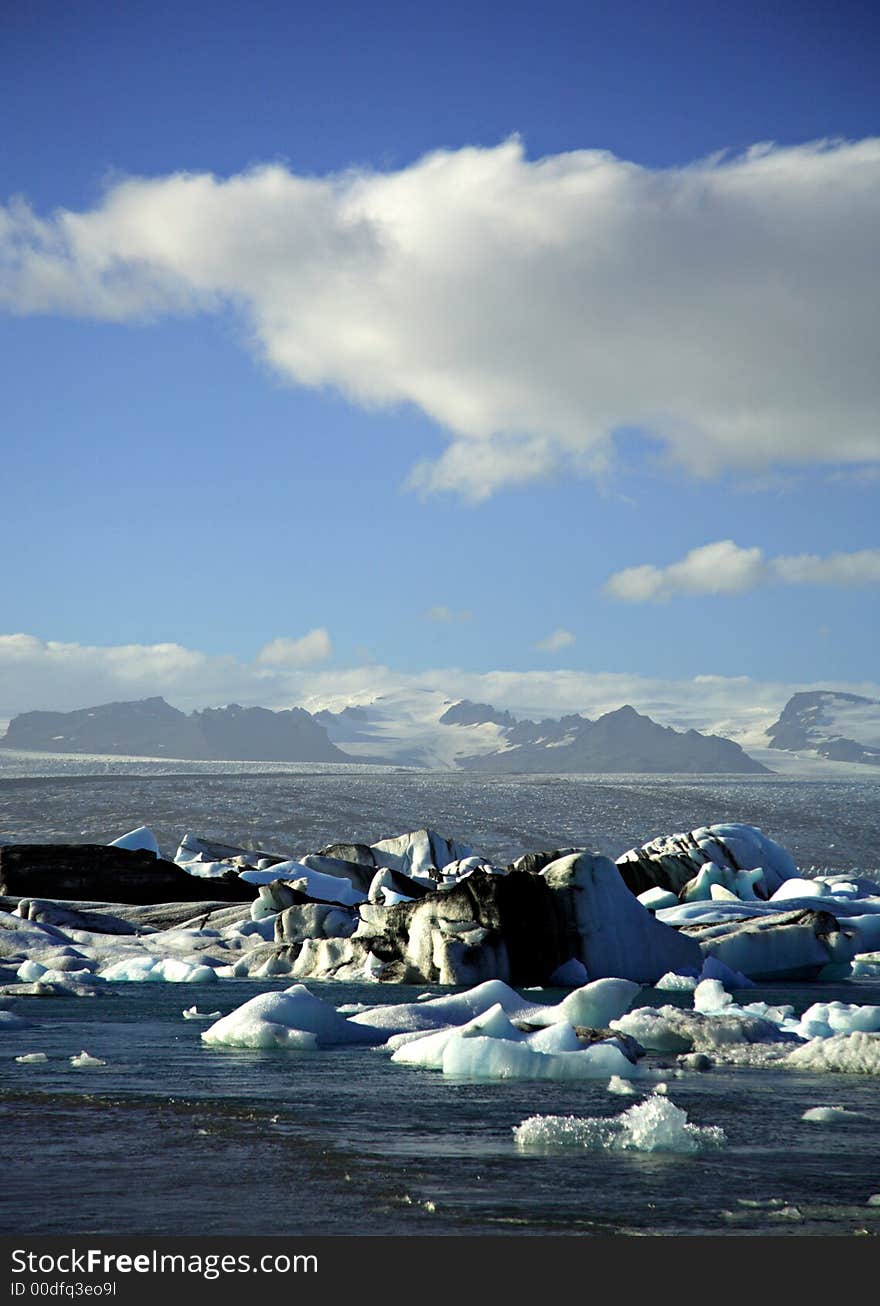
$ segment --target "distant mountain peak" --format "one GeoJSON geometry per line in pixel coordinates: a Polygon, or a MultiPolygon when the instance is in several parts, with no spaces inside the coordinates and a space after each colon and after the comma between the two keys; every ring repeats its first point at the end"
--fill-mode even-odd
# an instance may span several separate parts
{"type": "Polygon", "coordinates": [[[880,701],[843,691],[817,690],[796,692],[786,703],[778,719],[767,731],[771,749],[795,752],[813,752],[827,760],[854,762],[870,765],[880,765],[880,701]]]}

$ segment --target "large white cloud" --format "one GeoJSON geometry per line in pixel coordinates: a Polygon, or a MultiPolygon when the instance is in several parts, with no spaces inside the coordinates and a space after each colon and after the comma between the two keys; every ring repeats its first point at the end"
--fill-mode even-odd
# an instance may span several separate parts
{"type": "Polygon", "coordinates": [[[629,602],[662,601],[677,595],[714,595],[740,593],[772,581],[788,584],[819,584],[845,586],[880,584],[880,550],[865,550],[847,553],[836,553],[825,558],[814,555],[783,555],[767,560],[759,547],[742,548],[732,540],[716,541],[693,549],[681,560],[663,567],[647,564],[624,569],[612,575],[604,587],[612,597],[629,602]]]}
{"type": "Polygon", "coordinates": [[[118,319],[237,306],[257,347],[284,378],[308,386],[333,385],[365,407],[411,401],[447,430],[451,443],[436,463],[416,466],[410,482],[423,490],[454,489],[478,500],[501,486],[547,475],[563,465],[588,472],[604,465],[616,427],[646,428],[671,455],[696,473],[778,464],[871,463],[880,459],[880,370],[876,365],[877,270],[880,260],[880,140],[818,142],[790,148],[759,146],[736,158],[716,157],[679,168],[654,171],[591,149],[529,161],[518,139],[497,146],[434,153],[398,171],[302,177],[276,164],[225,179],[191,173],[115,182],[95,209],[38,217],[21,199],[0,210],[0,303],[20,313],[66,313],[118,319]]]}

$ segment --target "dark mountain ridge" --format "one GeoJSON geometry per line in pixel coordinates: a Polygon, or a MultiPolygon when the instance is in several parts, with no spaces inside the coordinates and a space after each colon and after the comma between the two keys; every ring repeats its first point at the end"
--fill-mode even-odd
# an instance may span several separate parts
{"type": "Polygon", "coordinates": [[[497,773],[582,773],[623,772],[716,774],[725,773],[769,773],[769,769],[747,755],[741,747],[730,739],[662,726],[627,704],[594,720],[575,714],[539,722],[519,721],[506,731],[507,745],[491,753],[458,759],[464,769],[497,773]]]}
{"type": "Polygon", "coordinates": [[[32,711],[12,719],[0,746],[39,752],[89,753],[176,758],[183,760],[300,761],[343,762],[353,760],[331,743],[323,726],[301,707],[276,712],[260,707],[243,707],[237,704],[185,714],[167,703],[161,696],[141,700],[109,703],[68,712],[32,711]]]}

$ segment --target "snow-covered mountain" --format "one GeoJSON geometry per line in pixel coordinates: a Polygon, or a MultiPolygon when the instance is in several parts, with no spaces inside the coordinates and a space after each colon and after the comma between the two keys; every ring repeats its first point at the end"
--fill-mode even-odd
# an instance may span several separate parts
{"type": "Polygon", "coordinates": [[[795,693],[787,702],[779,718],[767,731],[771,749],[808,754],[834,761],[859,763],[880,766],[880,702],[854,694],[825,690],[795,693]]]}
{"type": "Polygon", "coordinates": [[[316,712],[315,718],[325,727],[332,742],[361,761],[391,761],[402,765],[499,773],[574,773],[635,772],[716,774],[766,772],[766,768],[730,739],[664,727],[626,705],[593,721],[577,714],[542,721],[518,720],[509,712],[466,700],[452,700],[435,690],[420,690],[381,695],[367,703],[316,712]]]}
{"type": "Polygon", "coordinates": [[[364,703],[315,711],[315,718],[326,730],[330,740],[354,760],[366,762],[390,762],[398,765],[448,770],[458,768],[460,758],[490,753],[505,745],[505,728],[490,718],[494,710],[485,704],[485,713],[478,712],[475,720],[463,721],[453,727],[441,719],[458,706],[457,701],[439,691],[428,689],[417,689],[381,694],[364,703]]]}

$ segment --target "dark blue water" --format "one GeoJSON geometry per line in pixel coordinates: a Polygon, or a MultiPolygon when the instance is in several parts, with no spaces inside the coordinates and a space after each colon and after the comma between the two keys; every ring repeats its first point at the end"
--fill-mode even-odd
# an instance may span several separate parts
{"type": "MultiPolygon", "coordinates": [[[[726,1067],[669,1080],[670,1097],[696,1125],[720,1125],[728,1138],[722,1150],[695,1156],[572,1150],[543,1155],[517,1151],[512,1129],[532,1114],[616,1116],[637,1100],[610,1095],[605,1083],[469,1083],[391,1063],[385,1052],[359,1048],[308,1053],[208,1049],[199,1038],[204,1025],[181,1019],[183,1007],[228,1012],[255,992],[284,984],[225,981],[209,986],[118,984],[96,999],[19,998],[12,1005],[34,1022],[30,1029],[0,1034],[0,1112],[5,1173],[0,1192],[0,1233],[425,1234],[847,1234],[880,1231],[880,1207],[866,1204],[880,1189],[880,1098],[875,1078],[726,1067]],[[838,1104],[862,1114],[830,1125],[804,1123],[805,1108],[838,1104]],[[97,1070],[73,1070],[68,1059],[84,1049],[108,1063],[97,1070]],[[19,1065],[15,1055],[46,1051],[46,1064],[19,1065]]],[[[184,767],[180,774],[8,776],[0,777],[0,841],[103,841],[146,822],[169,853],[185,831],[294,855],[339,839],[370,841],[428,824],[502,862],[530,849],[586,845],[613,855],[656,835],[723,820],[748,821],[792,849],[800,865],[878,873],[879,777],[812,782],[766,778],[622,777],[484,777],[360,771],[259,775],[256,768],[222,776],[184,767]]],[[[805,1006],[822,999],[880,1004],[880,985],[866,982],[758,991],[748,997],[805,1006]]],[[[310,989],[334,1003],[413,1000],[412,989],[310,983],[310,989]]],[[[688,996],[646,993],[642,1000],[688,1002],[688,996]]]]}
{"type": "MultiPolygon", "coordinates": [[[[32,1028],[3,1035],[0,1106],[5,1175],[0,1202],[1,1233],[436,1234],[728,1233],[778,1235],[880,1233],[880,1207],[866,1204],[880,1188],[880,1102],[873,1078],[730,1068],[669,1078],[669,1096],[697,1124],[722,1126],[728,1139],[723,1149],[700,1155],[602,1153],[571,1149],[543,1155],[518,1152],[511,1130],[533,1114],[617,1115],[635,1101],[608,1093],[605,1081],[560,1084],[523,1082],[473,1083],[391,1063],[383,1051],[353,1047],[312,1053],[208,1048],[199,1039],[203,1024],[181,1019],[184,1006],[226,1012],[267,985],[230,980],[214,986],[116,984],[104,998],[20,998],[14,1006],[34,1021],[32,1028]],[[807,1107],[835,1104],[862,1114],[831,1125],[806,1124],[800,1117],[807,1107]],[[107,1062],[105,1068],[74,1070],[67,1059],[84,1049],[107,1062]],[[47,1064],[16,1065],[15,1054],[46,1051],[47,1064]]],[[[411,1000],[413,989],[310,983],[311,990],[332,1001],[411,1000]]],[[[880,985],[865,982],[822,989],[825,996],[880,1003],[880,985]]],[[[818,996],[814,988],[760,989],[749,997],[793,1001],[799,1011],[818,996]]],[[[669,1001],[680,996],[646,991],[642,1000],[669,1001]]]]}

